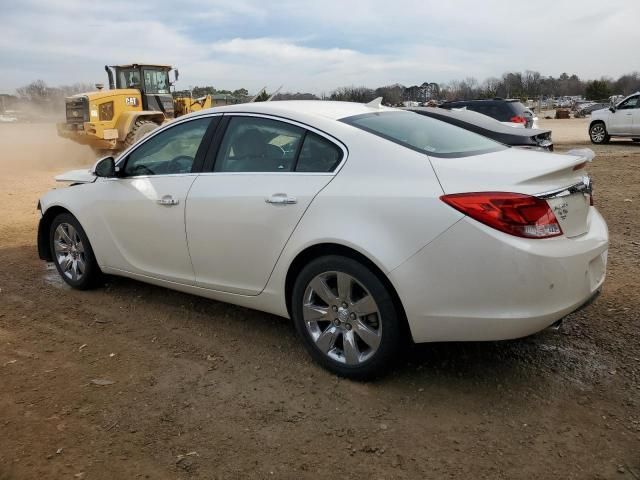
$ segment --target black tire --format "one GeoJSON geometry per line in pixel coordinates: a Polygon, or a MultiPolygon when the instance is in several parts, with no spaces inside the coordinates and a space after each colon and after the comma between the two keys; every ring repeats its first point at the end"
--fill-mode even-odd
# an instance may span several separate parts
{"type": "Polygon", "coordinates": [[[607,131],[604,122],[599,121],[592,123],[589,129],[589,135],[590,139],[593,144],[605,144],[609,142],[610,136],[607,131]]]}
{"type": "Polygon", "coordinates": [[[130,131],[127,135],[124,141],[125,148],[127,148],[140,140],[157,128],[159,125],[152,121],[144,119],[140,119],[135,121],[130,131]]]}
{"type": "MultiPolygon", "coordinates": [[[[370,268],[351,258],[333,255],[316,258],[302,269],[296,278],[292,293],[291,308],[294,325],[306,349],[315,361],[327,370],[340,376],[356,380],[367,380],[381,375],[394,364],[397,359],[402,337],[401,318],[390,293],[382,281],[370,268]],[[308,293],[307,288],[311,288],[310,283],[320,275],[337,273],[344,273],[351,277],[355,286],[350,288],[351,293],[357,290],[372,297],[377,307],[377,313],[372,315],[377,320],[375,324],[379,330],[379,344],[375,350],[371,350],[370,356],[356,365],[349,365],[332,358],[318,347],[303,315],[305,297],[308,293]]],[[[342,324],[354,333],[356,340],[355,344],[367,346],[357,334],[358,329],[346,323],[342,324]]],[[[329,303],[324,302],[331,317],[341,315],[330,308],[329,303]]],[[[340,342],[338,334],[333,334],[333,346],[340,342]]],[[[327,331],[334,325],[331,321],[327,322],[323,320],[327,331]]],[[[340,351],[339,347],[334,347],[331,352],[340,351]]],[[[346,320],[353,323],[360,320],[346,320]]],[[[360,345],[355,350],[361,352],[360,345]]],[[[346,337],[342,336],[343,343],[346,337]]],[[[343,335],[349,334],[343,331],[343,335]]]]}
{"type": "Polygon", "coordinates": [[[61,213],[54,218],[51,224],[49,234],[49,243],[54,264],[61,277],[67,284],[76,289],[85,290],[92,288],[98,285],[102,277],[102,273],[99,267],[87,236],[82,227],[75,217],[68,213],[61,213]],[[82,247],[82,251],[74,249],[73,254],[77,260],[77,263],[84,262],[84,267],[81,273],[74,275],[72,271],[65,272],[55,248],[55,239],[56,231],[61,224],[64,231],[64,225],[72,226],[77,236],[74,240],[80,240],[82,247]],[[70,278],[70,275],[77,278],[70,278]]]}
{"type": "Polygon", "coordinates": [[[632,141],[635,142],[640,142],[640,138],[633,138],[632,141]]]}

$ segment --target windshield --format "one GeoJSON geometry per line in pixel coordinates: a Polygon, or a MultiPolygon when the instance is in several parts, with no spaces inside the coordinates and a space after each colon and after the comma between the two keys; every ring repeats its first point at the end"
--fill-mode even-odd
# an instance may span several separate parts
{"type": "Polygon", "coordinates": [[[388,111],[354,116],[343,119],[341,121],[391,141],[420,152],[439,157],[462,157],[498,151],[508,147],[480,135],[450,124],[412,112],[400,111],[388,111]]]}
{"type": "Polygon", "coordinates": [[[144,77],[144,85],[145,93],[152,94],[169,94],[169,82],[168,71],[164,70],[148,69],[143,69],[144,77]]]}
{"type": "Polygon", "coordinates": [[[118,68],[117,71],[117,88],[139,88],[141,84],[140,79],[140,74],[139,69],[135,68],[118,68]]]}

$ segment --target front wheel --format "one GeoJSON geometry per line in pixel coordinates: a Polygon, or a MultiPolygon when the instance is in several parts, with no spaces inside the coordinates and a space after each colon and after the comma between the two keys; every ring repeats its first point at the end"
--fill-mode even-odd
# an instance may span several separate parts
{"type": "Polygon", "coordinates": [[[130,131],[125,138],[124,143],[125,148],[135,144],[140,140],[145,137],[158,127],[156,123],[152,121],[144,119],[140,119],[135,121],[130,131]]]}
{"type": "Polygon", "coordinates": [[[391,295],[379,277],[366,266],[350,258],[339,256],[325,256],[312,261],[298,275],[292,292],[292,314],[296,329],[306,349],[319,364],[328,370],[341,376],[361,380],[377,376],[393,364],[396,359],[401,338],[400,318],[391,295]]]}
{"type": "Polygon", "coordinates": [[[89,289],[97,284],[102,274],[97,263],[87,236],[76,218],[72,214],[64,213],[56,216],[51,224],[50,233],[50,245],[53,261],[59,274],[66,283],[74,288],[82,290],[89,289]]]}
{"type": "Polygon", "coordinates": [[[603,144],[609,142],[610,137],[603,122],[597,122],[590,126],[589,132],[590,138],[592,143],[597,144],[603,144]]]}

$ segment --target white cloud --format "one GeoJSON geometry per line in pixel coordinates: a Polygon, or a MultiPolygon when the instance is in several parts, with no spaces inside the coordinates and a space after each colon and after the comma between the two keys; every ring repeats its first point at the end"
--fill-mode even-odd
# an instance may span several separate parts
{"type": "Polygon", "coordinates": [[[630,52],[640,43],[640,29],[630,27],[640,16],[640,2],[629,0],[611,0],[605,4],[597,0],[538,0],[534,3],[503,0],[459,0],[448,2],[432,0],[322,0],[276,0],[269,2],[253,0],[187,0],[178,7],[168,0],[130,2],[123,0],[105,2],[28,0],[22,4],[0,6],[3,28],[0,37],[0,91],[10,90],[38,77],[52,84],[103,81],[102,65],[107,63],[158,62],[176,64],[181,70],[181,86],[212,84],[221,88],[245,87],[255,91],[265,85],[275,88],[283,83],[286,90],[328,91],[349,84],[375,86],[397,82],[408,84],[464,78],[498,76],[508,70],[534,69],[545,75],[557,75],[564,71],[585,77],[616,76],[638,68],[630,52]]]}

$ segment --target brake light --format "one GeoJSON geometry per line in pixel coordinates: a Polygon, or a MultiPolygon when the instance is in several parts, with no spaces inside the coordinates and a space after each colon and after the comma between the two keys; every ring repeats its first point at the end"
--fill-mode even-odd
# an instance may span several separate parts
{"type": "Polygon", "coordinates": [[[553,212],[546,201],[532,196],[516,193],[494,192],[480,192],[445,195],[441,196],[441,200],[462,213],[484,224],[501,231],[515,236],[527,238],[549,238],[561,235],[562,230],[553,212]]]}
{"type": "Polygon", "coordinates": [[[526,124],[526,118],[523,116],[513,116],[512,118],[511,116],[510,122],[515,123],[519,123],[526,124]]]}
{"type": "Polygon", "coordinates": [[[583,162],[574,166],[573,169],[573,171],[577,171],[582,169],[586,167],[588,162],[584,161],[586,162],[583,162]]]}

